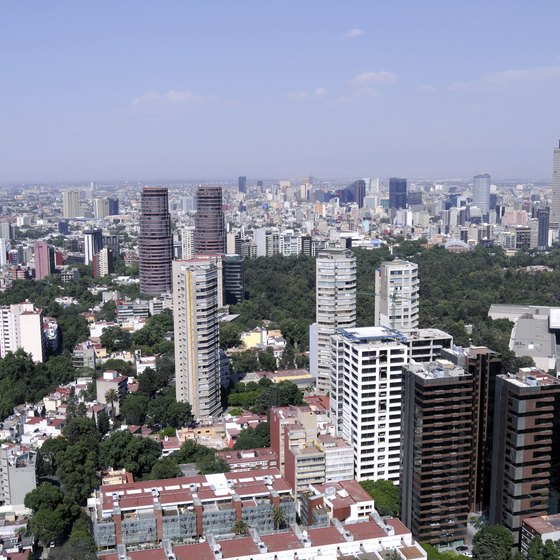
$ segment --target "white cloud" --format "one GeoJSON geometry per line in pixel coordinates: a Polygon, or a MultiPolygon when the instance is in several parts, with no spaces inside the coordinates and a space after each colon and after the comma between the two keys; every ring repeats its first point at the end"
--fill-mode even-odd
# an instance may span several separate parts
{"type": "Polygon", "coordinates": [[[381,71],[375,72],[367,71],[369,72],[364,72],[356,76],[351,80],[350,84],[357,86],[361,86],[370,84],[381,85],[387,85],[392,84],[398,81],[398,76],[392,72],[386,71],[381,71]]]}
{"type": "Polygon", "coordinates": [[[138,112],[156,113],[173,112],[204,101],[215,99],[215,96],[206,96],[194,93],[187,90],[169,90],[168,92],[162,93],[154,91],[147,92],[133,99],[131,106],[133,111],[138,112]]]}
{"type": "Polygon", "coordinates": [[[349,103],[357,101],[361,99],[373,97],[379,94],[378,90],[371,88],[358,88],[348,95],[344,95],[337,98],[337,102],[342,103],[349,103]]]}
{"type": "Polygon", "coordinates": [[[327,89],[321,88],[317,88],[313,91],[305,90],[294,92],[290,92],[286,95],[289,99],[301,101],[302,100],[314,99],[318,99],[323,98],[328,95],[327,89]]]}
{"type": "Polygon", "coordinates": [[[426,84],[421,85],[417,86],[417,91],[424,93],[438,93],[438,91],[439,91],[437,87],[426,84]]]}
{"type": "Polygon", "coordinates": [[[363,35],[365,30],[357,28],[353,28],[344,33],[343,35],[338,38],[342,40],[349,39],[354,39],[359,37],[363,35]]]}
{"type": "Polygon", "coordinates": [[[514,87],[529,86],[544,86],[552,84],[560,84],[560,66],[549,66],[547,67],[538,67],[527,69],[514,69],[493,73],[486,74],[479,79],[474,81],[454,82],[449,85],[449,90],[456,91],[474,91],[490,89],[502,89],[514,87]]]}

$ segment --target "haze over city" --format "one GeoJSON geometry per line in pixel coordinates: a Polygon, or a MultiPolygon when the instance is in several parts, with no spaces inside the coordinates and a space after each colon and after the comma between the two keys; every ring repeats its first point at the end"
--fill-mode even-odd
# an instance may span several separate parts
{"type": "Polygon", "coordinates": [[[135,2],[60,3],[29,2],[5,5],[0,23],[2,86],[0,182],[138,180],[145,181],[232,178],[244,174],[255,177],[329,177],[390,176],[467,178],[484,171],[497,178],[551,180],[550,152],[560,131],[560,49],[558,42],[559,3],[553,1],[531,2],[292,2],[135,2]]]}

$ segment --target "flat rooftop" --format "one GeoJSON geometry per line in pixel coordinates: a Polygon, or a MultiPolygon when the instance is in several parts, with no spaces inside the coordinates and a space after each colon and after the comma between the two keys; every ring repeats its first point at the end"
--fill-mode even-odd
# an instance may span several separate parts
{"type": "Polygon", "coordinates": [[[409,364],[408,369],[417,376],[427,379],[458,378],[470,375],[461,367],[456,365],[449,361],[443,359],[432,362],[418,363],[420,362],[413,362],[409,364]]]}
{"type": "Polygon", "coordinates": [[[369,326],[367,327],[362,327],[341,329],[337,329],[336,333],[346,338],[358,343],[365,343],[386,342],[391,341],[404,343],[407,339],[407,337],[399,331],[382,326],[369,326]]]}
{"type": "Polygon", "coordinates": [[[541,535],[560,531],[560,514],[551,515],[541,516],[526,518],[522,521],[534,530],[541,535]]]}

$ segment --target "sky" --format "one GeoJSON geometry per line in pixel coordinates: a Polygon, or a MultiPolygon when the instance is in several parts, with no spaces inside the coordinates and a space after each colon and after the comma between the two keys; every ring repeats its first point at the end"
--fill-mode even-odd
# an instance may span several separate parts
{"type": "Polygon", "coordinates": [[[192,1],[188,0],[30,0],[23,2],[3,2],[0,7],[0,182],[139,180],[143,181],[232,179],[244,174],[250,178],[345,177],[389,177],[467,178],[484,171],[499,179],[551,179],[553,150],[560,137],[560,4],[557,0],[408,0],[257,0],[192,1]]]}

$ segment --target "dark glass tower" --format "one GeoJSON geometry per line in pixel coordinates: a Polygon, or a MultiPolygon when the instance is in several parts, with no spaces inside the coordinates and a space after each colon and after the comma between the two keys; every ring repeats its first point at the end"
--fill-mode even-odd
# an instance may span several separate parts
{"type": "Polygon", "coordinates": [[[197,191],[197,211],[195,219],[194,244],[194,255],[223,254],[226,252],[226,238],[224,220],[224,216],[222,206],[222,188],[218,186],[200,186],[197,191]]]}
{"type": "Polygon", "coordinates": [[[247,179],[245,176],[239,176],[238,179],[238,189],[240,193],[246,193],[247,179]]]}
{"type": "Polygon", "coordinates": [[[225,304],[237,304],[244,301],[244,258],[237,254],[224,255],[223,264],[224,290],[225,294],[225,304]]]}
{"type": "Polygon", "coordinates": [[[140,289],[143,294],[158,295],[172,291],[172,278],[171,267],[173,252],[173,245],[170,214],[168,208],[168,188],[146,187],[142,190],[139,247],[140,273],[140,289]]]}
{"type": "Polygon", "coordinates": [[[542,208],[537,211],[538,229],[538,250],[544,251],[548,249],[548,244],[550,224],[550,213],[549,208],[542,208]]]}
{"type": "Polygon", "coordinates": [[[402,209],[407,207],[407,180],[404,178],[389,178],[389,207],[396,209],[402,209]]]}

